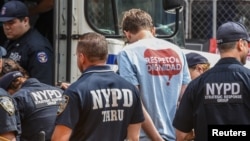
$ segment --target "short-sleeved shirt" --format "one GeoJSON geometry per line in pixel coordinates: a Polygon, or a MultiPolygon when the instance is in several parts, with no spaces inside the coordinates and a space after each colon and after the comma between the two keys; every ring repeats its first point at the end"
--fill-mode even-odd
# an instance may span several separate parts
{"type": "Polygon", "coordinates": [[[45,140],[50,140],[51,137],[55,126],[55,121],[59,104],[61,100],[63,91],[59,88],[55,87],[42,83],[40,83],[37,79],[33,78],[28,78],[23,84],[20,90],[16,92],[13,96],[15,100],[17,103],[17,107],[19,111],[20,115],[22,132],[21,136],[21,140],[26,141],[37,140],[41,131],[44,131],[46,136],[45,140]]]}
{"type": "Polygon", "coordinates": [[[173,126],[179,130],[185,132],[190,132],[194,127],[196,139],[196,141],[206,141],[208,137],[208,125],[241,125],[250,125],[250,70],[244,67],[240,62],[233,58],[224,58],[219,60],[215,66],[191,82],[188,86],[183,96],[173,122],[173,126]]]}
{"type": "Polygon", "coordinates": [[[7,55],[4,57],[10,58],[16,61],[28,72],[30,77],[35,78],[36,78],[41,82],[52,85],[53,83],[53,52],[52,47],[48,40],[40,34],[37,30],[33,29],[30,29],[22,36],[18,39],[13,41],[8,40],[5,44],[4,47],[5,47],[7,51],[7,55]]]}
{"type": "MultiPolygon", "coordinates": [[[[139,85],[140,89],[140,94],[143,103],[146,109],[150,115],[156,128],[163,138],[170,141],[175,141],[175,131],[172,125],[172,123],[177,107],[177,103],[182,85],[187,85],[191,80],[186,59],[185,55],[178,46],[164,40],[155,38],[150,38],[148,39],[143,39],[136,42],[125,47],[118,55],[118,62],[119,74],[128,81],[135,85],[139,85]]],[[[143,132],[141,131],[140,140],[145,141],[150,141],[149,137],[143,132]]]]}
{"type": "Polygon", "coordinates": [[[109,66],[93,66],[84,71],[80,78],[76,82],[72,83],[68,89],[64,93],[63,98],[64,104],[66,108],[61,110],[61,112],[58,117],[56,123],[57,124],[66,126],[72,129],[71,141],[78,141],[82,140],[87,141],[96,141],[100,140],[111,141],[121,141],[125,139],[127,134],[127,129],[128,125],[141,122],[144,120],[141,104],[137,88],[122,78],[113,71],[111,70],[109,66]]]}
{"type": "Polygon", "coordinates": [[[6,133],[9,132],[13,132],[17,135],[20,134],[20,121],[17,112],[19,111],[17,111],[14,99],[4,90],[1,87],[0,89],[0,134],[6,133]]]}

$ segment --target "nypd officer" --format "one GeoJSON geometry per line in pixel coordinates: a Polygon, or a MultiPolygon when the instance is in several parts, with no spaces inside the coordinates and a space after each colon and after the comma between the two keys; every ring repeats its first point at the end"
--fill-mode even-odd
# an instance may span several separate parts
{"type": "Polygon", "coordinates": [[[76,49],[78,69],[83,73],[78,80],[70,85],[65,91],[63,97],[63,101],[59,109],[55,128],[52,139],[54,141],[66,141],[70,140],[75,141],[120,141],[127,139],[131,141],[138,141],[141,124],[144,119],[140,100],[137,88],[115,73],[109,66],[105,65],[108,53],[107,44],[105,37],[99,34],[90,32],[81,36],[76,49]]]}
{"type": "Polygon", "coordinates": [[[30,26],[30,21],[29,17],[28,9],[24,3],[20,1],[9,1],[3,5],[0,14],[0,22],[3,22],[3,29],[6,36],[8,40],[6,42],[4,46],[6,48],[7,52],[6,58],[10,58],[18,62],[28,73],[32,78],[37,78],[41,82],[48,84],[53,85],[53,70],[52,72],[53,66],[53,52],[52,47],[49,41],[44,37],[35,29],[30,26]]]}
{"type": "Polygon", "coordinates": [[[14,100],[4,89],[0,88],[0,126],[0,141],[13,141],[17,140],[17,135],[20,134],[20,123],[18,118],[19,118],[16,110],[16,106],[14,100]]]}
{"type": "Polygon", "coordinates": [[[192,80],[194,79],[209,69],[210,65],[210,64],[206,57],[205,57],[198,53],[194,52],[190,52],[190,53],[185,54],[187,61],[190,74],[192,80]]]}
{"type": "MultiPolygon", "coordinates": [[[[20,123],[19,116],[17,113],[15,102],[13,99],[4,89],[0,88],[0,141],[10,141],[8,140],[14,141],[19,139],[16,138],[19,133],[20,135],[20,123]]],[[[2,59],[1,57],[6,54],[6,51],[3,49],[5,48],[0,47],[0,66],[2,66],[2,59]]]]}
{"type": "Polygon", "coordinates": [[[218,140],[218,132],[221,131],[219,135],[222,139],[227,136],[237,136],[239,140],[249,140],[249,135],[244,135],[245,129],[240,129],[235,125],[250,125],[250,71],[243,66],[246,62],[248,51],[248,43],[250,42],[250,38],[246,29],[241,23],[228,21],[220,26],[217,31],[217,46],[219,50],[221,58],[211,69],[205,72],[199,77],[193,80],[188,86],[181,101],[173,122],[173,125],[176,129],[177,141],[183,141],[190,131],[194,128],[195,134],[195,141],[199,141],[218,140]],[[230,134],[230,131],[234,132],[234,135],[230,134]],[[229,124],[229,128],[224,128],[229,124]]]}
{"type": "Polygon", "coordinates": [[[29,78],[25,77],[25,75],[18,71],[10,71],[3,75],[0,79],[0,86],[9,92],[14,98],[17,103],[17,107],[20,113],[21,125],[22,132],[21,137],[21,141],[35,141],[44,136],[45,140],[48,141],[50,140],[54,127],[56,116],[57,111],[62,94],[62,89],[58,88],[39,82],[36,78],[29,78]]]}

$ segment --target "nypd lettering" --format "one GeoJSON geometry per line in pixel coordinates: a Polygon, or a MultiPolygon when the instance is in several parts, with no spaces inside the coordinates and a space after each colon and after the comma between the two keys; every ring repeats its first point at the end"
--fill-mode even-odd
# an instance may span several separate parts
{"type": "MultiPolygon", "coordinates": [[[[131,107],[133,103],[133,94],[131,90],[127,89],[119,89],[113,88],[115,89],[105,89],[91,90],[90,92],[92,96],[93,101],[93,105],[92,109],[94,110],[99,109],[105,109],[113,107],[131,107]],[[119,101],[122,101],[122,104],[119,104],[119,101]]],[[[103,110],[102,113],[103,118],[103,122],[118,121],[122,121],[124,117],[123,112],[124,114],[124,110],[122,109],[119,109],[115,110],[103,110]]]]}
{"type": "Polygon", "coordinates": [[[36,106],[36,108],[39,108],[52,105],[59,105],[59,104],[62,99],[62,95],[60,91],[58,90],[43,90],[41,91],[31,92],[30,94],[36,106]]]}
{"type": "Polygon", "coordinates": [[[242,83],[240,82],[234,82],[230,83],[207,83],[205,86],[205,103],[241,103],[242,101],[242,83]]]}
{"type": "Polygon", "coordinates": [[[103,122],[114,121],[122,121],[124,116],[123,115],[124,110],[120,109],[121,110],[110,110],[102,111],[103,118],[103,122]]]}

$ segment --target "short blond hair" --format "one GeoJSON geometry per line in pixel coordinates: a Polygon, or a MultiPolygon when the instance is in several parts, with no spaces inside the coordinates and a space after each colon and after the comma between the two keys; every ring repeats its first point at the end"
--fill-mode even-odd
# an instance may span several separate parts
{"type": "Polygon", "coordinates": [[[129,31],[134,34],[141,30],[142,29],[146,29],[150,30],[154,27],[152,17],[146,12],[140,9],[131,9],[128,11],[124,12],[123,18],[121,23],[122,29],[122,31],[129,31]]]}

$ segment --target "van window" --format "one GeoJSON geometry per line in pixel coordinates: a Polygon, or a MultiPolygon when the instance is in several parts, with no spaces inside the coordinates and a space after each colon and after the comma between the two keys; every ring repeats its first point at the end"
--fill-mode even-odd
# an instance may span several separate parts
{"type": "Polygon", "coordinates": [[[114,0],[115,3],[112,4],[112,0],[86,0],[86,4],[87,8],[86,15],[88,21],[90,25],[98,31],[103,33],[110,34],[121,34],[121,30],[117,33],[115,32],[120,26],[122,15],[123,12],[132,8],[139,8],[146,11],[151,14],[152,17],[158,32],[158,34],[163,35],[167,35],[171,34],[174,30],[175,25],[175,15],[164,12],[163,8],[162,7],[162,0],[153,0],[155,1],[149,0],[114,0]]]}
{"type": "MultiPolygon", "coordinates": [[[[162,6],[162,0],[85,0],[85,13],[86,19],[88,23],[95,31],[105,35],[113,35],[113,37],[118,36],[122,36],[123,34],[120,27],[121,21],[123,16],[123,12],[128,10],[132,8],[138,8],[148,12],[152,16],[154,24],[156,28],[156,34],[161,36],[167,40],[166,36],[169,36],[173,34],[175,30],[175,21],[176,15],[175,11],[171,11],[165,12],[162,6]]],[[[179,23],[179,29],[176,35],[172,39],[167,39],[183,47],[184,43],[184,36],[182,27],[184,23],[182,18],[180,18],[179,23]]],[[[179,15],[182,16],[183,12],[179,15]]]]}
{"type": "Polygon", "coordinates": [[[111,34],[109,35],[115,34],[115,29],[113,13],[113,9],[112,5],[111,0],[86,0],[86,5],[87,9],[85,12],[87,19],[87,20],[92,28],[96,30],[98,32],[100,32],[104,34],[111,34]]]}

